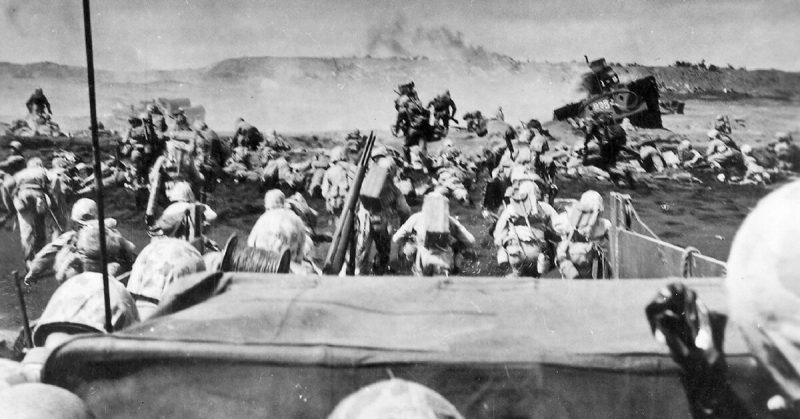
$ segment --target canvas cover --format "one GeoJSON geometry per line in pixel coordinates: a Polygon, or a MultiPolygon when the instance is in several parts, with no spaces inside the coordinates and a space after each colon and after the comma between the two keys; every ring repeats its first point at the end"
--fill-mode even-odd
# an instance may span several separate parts
{"type": "MultiPolygon", "coordinates": [[[[393,376],[418,382],[444,395],[467,417],[688,417],[686,399],[667,349],[652,339],[643,309],[659,288],[674,280],[566,281],[547,279],[368,277],[351,278],[245,274],[206,274],[187,280],[161,304],[184,309],[152,319],[113,335],[80,337],[55,350],[45,366],[43,381],[60,385],[80,394],[101,417],[325,417],[339,401],[362,386],[393,376]],[[217,294],[200,304],[190,305],[210,294],[217,294]]],[[[735,327],[727,325],[725,347],[735,385],[747,402],[756,396],[761,385],[757,369],[735,327]]],[[[721,279],[694,279],[690,284],[713,311],[724,312],[725,300],[721,279]]]]}

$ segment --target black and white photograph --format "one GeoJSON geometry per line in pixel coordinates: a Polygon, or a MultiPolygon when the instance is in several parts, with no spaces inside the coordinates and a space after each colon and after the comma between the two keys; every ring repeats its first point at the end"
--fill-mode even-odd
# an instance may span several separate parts
{"type": "Polygon", "coordinates": [[[800,1],[783,0],[0,0],[0,418],[252,418],[409,419],[658,418],[800,418],[800,1]]]}

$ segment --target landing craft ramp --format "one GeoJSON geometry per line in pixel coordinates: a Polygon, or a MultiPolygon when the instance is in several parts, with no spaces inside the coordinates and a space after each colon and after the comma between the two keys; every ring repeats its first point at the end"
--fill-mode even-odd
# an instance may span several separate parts
{"type": "MultiPolygon", "coordinates": [[[[257,417],[324,418],[343,397],[363,386],[393,376],[418,382],[439,392],[469,418],[528,417],[688,417],[688,405],[678,377],[678,369],[663,346],[652,339],[643,310],[658,289],[679,278],[574,281],[488,278],[339,277],[309,277],[211,272],[183,279],[162,303],[160,316],[113,335],[79,337],[56,349],[44,368],[43,381],[67,388],[84,398],[101,417],[257,417]]],[[[734,388],[753,411],[769,388],[733,324],[726,326],[724,344],[734,388]]],[[[721,278],[694,278],[686,280],[714,312],[725,313],[725,293],[721,278]]],[[[636,222],[626,222],[614,229],[615,243],[636,243],[636,222]]],[[[612,198],[614,211],[624,207],[625,199],[620,195],[612,198]]],[[[641,259],[616,259],[622,273],[632,261],[641,259]]],[[[671,259],[653,256],[653,264],[666,266],[671,259]]],[[[666,256],[675,249],[663,247],[666,256]]]]}

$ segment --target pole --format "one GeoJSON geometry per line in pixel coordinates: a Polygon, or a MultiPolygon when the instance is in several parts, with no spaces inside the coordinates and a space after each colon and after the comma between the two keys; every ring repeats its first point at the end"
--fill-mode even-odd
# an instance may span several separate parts
{"type": "Polygon", "coordinates": [[[23,322],[23,327],[26,346],[29,348],[33,348],[32,336],[29,319],[27,313],[25,301],[21,284],[21,279],[19,275],[18,271],[13,271],[12,274],[14,281],[20,305],[22,318],[23,322]]]}
{"type": "Polygon", "coordinates": [[[90,0],[83,0],[83,10],[85,37],[85,46],[87,62],[87,71],[91,128],[94,162],[94,168],[96,187],[96,198],[98,210],[98,216],[100,247],[101,269],[103,288],[105,312],[105,329],[108,334],[112,332],[109,282],[107,266],[106,232],[104,223],[105,217],[105,211],[103,197],[103,187],[100,154],[100,147],[98,135],[94,70],[91,24],[90,0]]]}

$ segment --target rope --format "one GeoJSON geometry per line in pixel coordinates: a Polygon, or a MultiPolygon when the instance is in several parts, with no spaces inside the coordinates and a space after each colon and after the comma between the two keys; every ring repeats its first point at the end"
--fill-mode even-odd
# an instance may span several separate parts
{"type": "Polygon", "coordinates": [[[629,200],[625,200],[625,210],[627,215],[630,216],[632,215],[639,225],[644,229],[647,234],[658,240],[661,240],[642,220],[629,200]]]}
{"type": "Polygon", "coordinates": [[[683,250],[682,257],[682,278],[689,278],[693,277],[693,255],[696,254],[700,255],[701,253],[697,248],[689,246],[683,250]]]}

